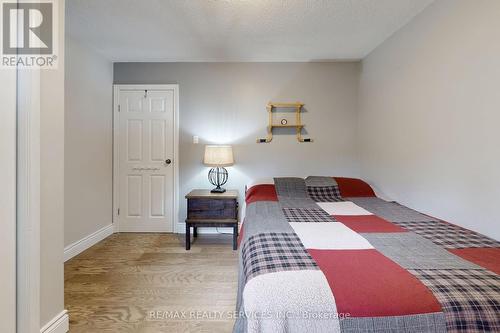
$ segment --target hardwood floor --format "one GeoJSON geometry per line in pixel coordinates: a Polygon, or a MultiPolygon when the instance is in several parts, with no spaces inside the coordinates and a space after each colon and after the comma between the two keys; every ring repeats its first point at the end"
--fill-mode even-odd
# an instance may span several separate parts
{"type": "Polygon", "coordinates": [[[231,235],[199,235],[190,251],[185,251],[183,235],[167,234],[128,234],[122,233],[113,235],[65,263],[65,305],[70,317],[70,332],[231,332],[234,321],[228,316],[235,310],[237,282],[237,251],[233,251],[231,245],[231,235]]]}

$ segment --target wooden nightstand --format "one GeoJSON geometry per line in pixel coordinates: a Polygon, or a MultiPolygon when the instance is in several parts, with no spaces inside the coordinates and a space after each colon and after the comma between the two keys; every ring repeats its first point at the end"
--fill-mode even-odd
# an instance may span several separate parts
{"type": "Polygon", "coordinates": [[[210,190],[202,190],[198,189],[192,191],[185,196],[187,200],[186,238],[186,250],[190,250],[190,228],[193,227],[193,236],[197,238],[197,227],[233,227],[233,250],[237,250],[238,224],[238,190],[228,190],[223,193],[211,193],[210,190]]]}

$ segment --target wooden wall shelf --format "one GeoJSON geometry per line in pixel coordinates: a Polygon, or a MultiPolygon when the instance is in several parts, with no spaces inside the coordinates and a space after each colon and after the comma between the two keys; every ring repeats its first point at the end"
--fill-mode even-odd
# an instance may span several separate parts
{"type": "Polygon", "coordinates": [[[299,127],[297,128],[302,128],[306,125],[284,125],[280,124],[278,125],[271,125],[272,128],[294,128],[299,127]]]}
{"type": "Polygon", "coordinates": [[[308,138],[303,138],[301,134],[302,130],[305,126],[301,121],[301,114],[304,104],[299,102],[295,103],[277,103],[269,102],[266,108],[268,112],[269,121],[269,125],[267,127],[267,137],[263,138],[257,139],[257,143],[268,143],[272,141],[273,137],[273,128],[296,128],[296,137],[299,142],[312,142],[312,139],[308,138]],[[295,122],[291,124],[277,124],[273,119],[273,112],[276,112],[277,109],[294,109],[295,115],[295,122]]]}

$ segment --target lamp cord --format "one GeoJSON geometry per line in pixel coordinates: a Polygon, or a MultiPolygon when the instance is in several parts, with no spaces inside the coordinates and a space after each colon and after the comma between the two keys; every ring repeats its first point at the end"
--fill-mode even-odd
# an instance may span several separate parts
{"type": "Polygon", "coordinates": [[[219,227],[216,227],[216,230],[218,234],[225,234],[223,235],[227,234],[231,234],[232,236],[232,232],[223,232],[219,231],[219,227]]]}

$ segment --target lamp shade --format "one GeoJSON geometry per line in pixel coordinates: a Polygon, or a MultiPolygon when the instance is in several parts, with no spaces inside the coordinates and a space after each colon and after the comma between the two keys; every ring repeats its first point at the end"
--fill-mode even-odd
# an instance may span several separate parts
{"type": "Polygon", "coordinates": [[[205,148],[204,161],[203,161],[205,165],[215,167],[221,167],[230,166],[234,164],[234,160],[233,155],[232,146],[228,145],[206,145],[205,148]]]}

